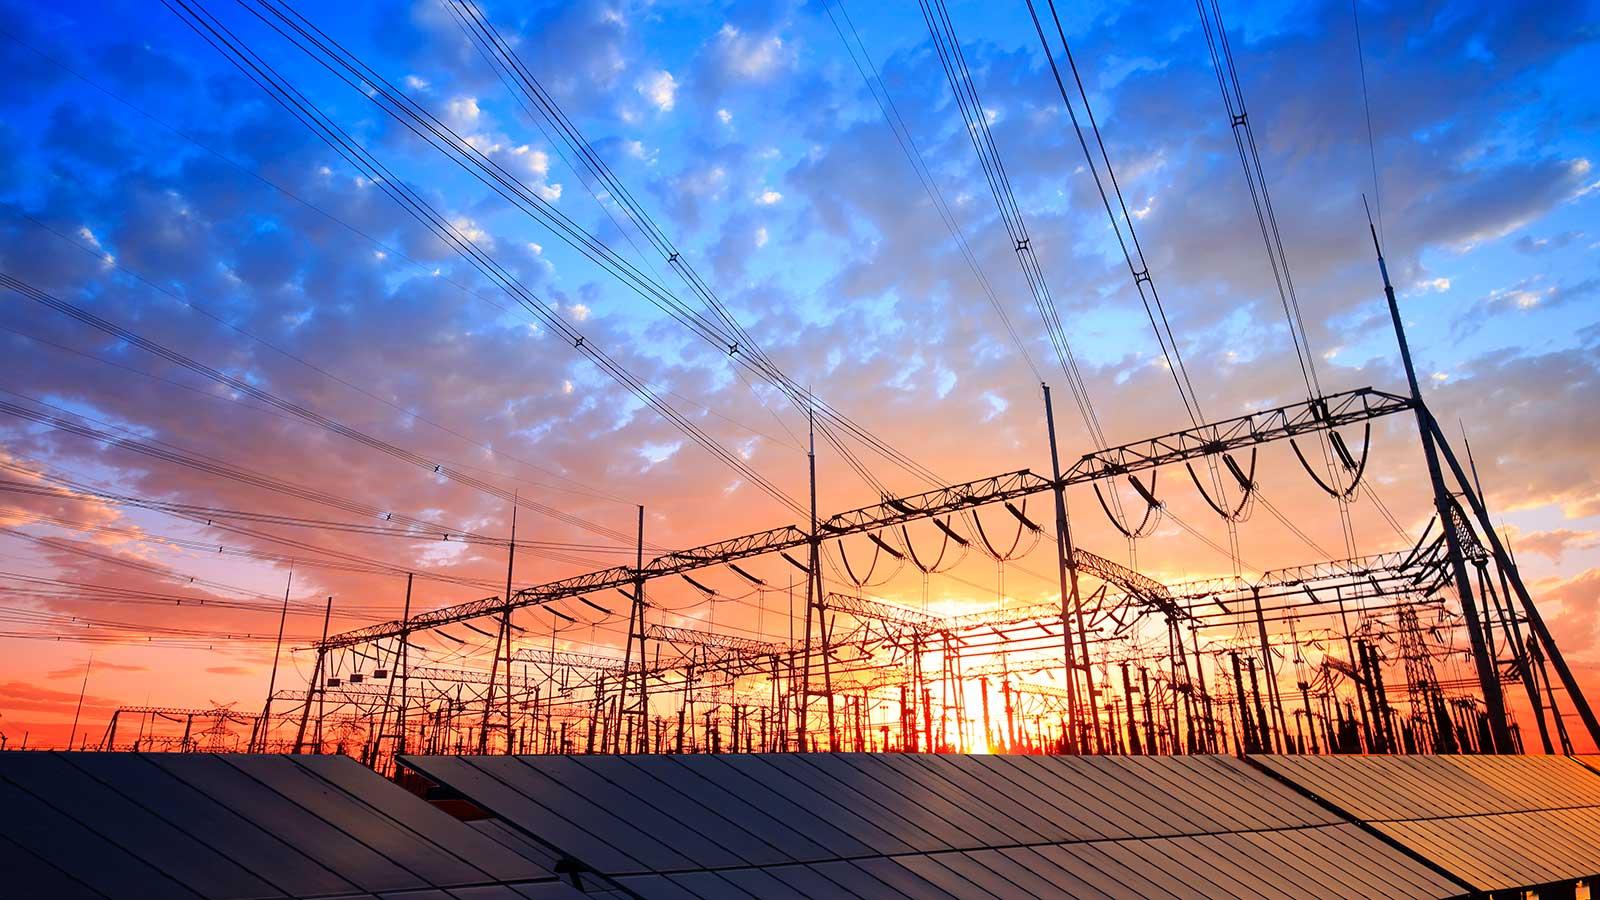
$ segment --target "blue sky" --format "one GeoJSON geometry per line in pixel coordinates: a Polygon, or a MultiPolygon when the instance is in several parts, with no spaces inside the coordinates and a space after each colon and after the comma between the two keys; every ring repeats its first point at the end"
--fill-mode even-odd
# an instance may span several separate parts
{"type": "MultiPolygon", "coordinates": [[[[0,269],[219,368],[405,446],[471,464],[552,504],[628,532],[634,501],[651,507],[650,531],[665,547],[697,543],[792,519],[528,318],[316,140],[160,3],[0,5],[0,269]]],[[[1442,421],[1465,421],[1491,500],[1524,545],[1574,648],[1590,660],[1600,572],[1600,468],[1594,464],[1600,180],[1600,53],[1594,4],[1358,3],[1375,141],[1369,146],[1351,8],[1348,4],[1222,4],[1321,376],[1329,389],[1403,385],[1362,210],[1362,194],[1381,201],[1387,250],[1426,387],[1442,421]]],[[[930,203],[835,30],[846,12],[1031,357],[1065,391],[915,2],[835,4],[485,4],[485,13],[745,326],[790,375],[952,481],[1045,463],[1037,385],[930,203]]],[[[1073,4],[1063,21],[1186,361],[1211,418],[1294,400],[1302,387],[1192,5],[1073,4]]],[[[748,388],[717,354],[404,129],[235,4],[204,6],[562,314],[792,495],[803,494],[802,418],[769,391],[748,388]]],[[[1039,256],[1112,442],[1185,425],[1022,3],[956,3],[949,7],[1039,256]]],[[[215,391],[213,385],[12,296],[0,313],[9,365],[0,387],[242,465],[471,527],[504,530],[504,504],[410,472],[215,391]]],[[[658,273],[501,84],[437,0],[300,11],[567,216],[658,273]]],[[[9,459],[143,494],[214,507],[268,501],[260,494],[11,422],[0,422],[9,459]]],[[[1385,493],[1409,529],[1426,520],[1413,437],[1396,421],[1375,439],[1385,493]]],[[[1230,563],[1171,525],[1138,559],[1170,577],[1223,571],[1230,563]]],[[[142,545],[113,548],[159,564],[216,572],[264,593],[283,580],[279,564],[235,566],[142,545]]],[[[1292,461],[1272,460],[1277,506],[1311,509],[1310,535],[1330,547],[1339,529],[1292,461]]],[[[1300,561],[1309,553],[1264,519],[1241,535],[1247,558],[1269,565],[1300,561]]],[[[821,505],[835,510],[873,501],[872,491],[825,451],[821,505]]],[[[464,549],[381,547],[388,558],[412,553],[451,571],[490,578],[500,564],[464,549]]],[[[10,545],[21,565],[92,579],[106,577],[100,562],[10,545]]],[[[28,646],[13,669],[34,682],[81,653],[28,646]]],[[[319,573],[306,595],[373,591],[357,574],[319,573]]],[[[190,526],[106,508],[105,521],[191,537],[190,526]]],[[[1092,539],[1122,550],[1088,495],[1073,498],[1092,539]]],[[[1356,511],[1368,548],[1400,542],[1369,508],[1356,511]]],[[[1058,408],[1068,458],[1089,449],[1081,425],[1058,408]]],[[[1221,539],[1191,496],[1173,508],[1221,539]]],[[[244,648],[226,666],[257,673],[261,655],[244,648]]],[[[528,579],[571,571],[543,560],[528,579]]],[[[570,527],[545,522],[552,539],[576,539],[570,527]]],[[[922,486],[886,468],[892,489],[922,486]]],[[[476,592],[441,588],[440,603],[476,592]]]]}

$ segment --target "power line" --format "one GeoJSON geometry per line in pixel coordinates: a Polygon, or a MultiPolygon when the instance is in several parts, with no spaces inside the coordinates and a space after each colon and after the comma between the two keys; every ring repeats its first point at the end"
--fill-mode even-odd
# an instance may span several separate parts
{"type": "Polygon", "coordinates": [[[1038,382],[1044,379],[1025,343],[1020,337],[994,287],[969,244],[965,235],[886,85],[878,74],[867,48],[842,0],[824,3],[824,8],[858,72],[924,190],[961,254],[965,263],[1004,327],[1013,345],[1038,382]],[[840,16],[833,13],[836,4],[840,16]]]}
{"type": "Polygon", "coordinates": [[[930,38],[938,56],[1003,223],[1040,315],[1060,366],[1091,441],[1098,447],[1108,445],[1067,335],[1063,320],[1036,254],[1022,213],[989,126],[988,118],[943,0],[919,0],[930,38]]]}
{"type": "MultiPolygon", "coordinates": [[[[792,511],[801,512],[804,507],[673,408],[650,387],[620,365],[532,291],[387,168],[289,84],[209,13],[183,0],[163,0],[170,9],[241,72],[343,158],[358,169],[395,202],[447,245],[455,249],[481,272],[545,325],[694,441],[750,483],[792,511]]],[[[511,200],[522,185],[507,175],[504,196],[511,200]]],[[[410,126],[421,137],[423,125],[410,126]]]]}
{"type": "Polygon", "coordinates": [[[1063,76],[1033,0],[1026,1],[1038,37],[1111,226],[1169,370],[1192,424],[1198,425],[1204,421],[1204,416],[1144,254],[1113,167],[1053,0],[1048,0],[1052,20],[1073,78],[1078,98],[1082,104],[1099,153],[1098,162],[1089,145],[1068,92],[1063,76]],[[1105,183],[1109,180],[1121,217],[1113,210],[1105,183]],[[1100,169],[1103,165],[1106,175],[1103,181],[1100,169]]]}

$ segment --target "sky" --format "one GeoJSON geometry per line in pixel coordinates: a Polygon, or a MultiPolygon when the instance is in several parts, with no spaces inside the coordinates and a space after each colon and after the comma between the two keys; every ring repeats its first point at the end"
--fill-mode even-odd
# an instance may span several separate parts
{"type": "MultiPolygon", "coordinates": [[[[7,288],[0,315],[0,593],[0,729],[10,742],[64,743],[83,691],[80,735],[96,738],[117,705],[260,707],[284,594],[291,598],[285,645],[300,648],[319,634],[329,596],[333,632],[397,615],[414,572],[413,611],[499,593],[507,573],[504,549],[460,541],[462,532],[506,536],[518,498],[518,587],[631,560],[639,505],[651,554],[799,521],[751,472],[804,508],[806,420],[794,405],[392,117],[239,4],[190,3],[208,13],[528,290],[522,306],[417,221],[162,3],[0,3],[0,270],[57,303],[7,288]],[[559,317],[744,468],[730,467],[555,332],[559,317]],[[197,509],[250,511],[223,527],[197,509]]],[[[484,15],[741,327],[786,375],[948,484],[1050,463],[1039,381],[1052,384],[1062,453],[1069,462],[1092,448],[916,3],[484,3],[484,15]],[[862,72],[879,81],[904,131],[891,129],[862,72]]],[[[1376,214],[1427,402],[1461,448],[1469,442],[1488,500],[1566,654],[1600,690],[1600,469],[1594,453],[1600,338],[1600,87],[1600,17],[1593,3],[1357,3],[1220,3],[1321,386],[1405,391],[1362,201],[1376,214]]],[[[1200,408],[1212,420],[1305,399],[1301,372],[1195,9],[1183,3],[1064,5],[1062,23],[1200,408]]],[[[951,3],[948,12],[1106,440],[1126,443],[1189,424],[1032,25],[1027,3],[951,3]]],[[[651,277],[691,297],[609,195],[510,91],[440,0],[299,9],[319,28],[539,200],[651,277]]],[[[1280,444],[1260,450],[1261,505],[1238,530],[1238,550],[1180,470],[1158,479],[1167,515],[1131,548],[1087,490],[1068,492],[1078,542],[1169,582],[1349,556],[1337,509],[1280,444]]],[[[1356,553],[1410,548],[1431,510],[1414,422],[1390,416],[1371,435],[1370,491],[1350,508],[1356,553]]],[[[868,579],[876,595],[956,610],[1043,599],[1055,589],[1047,545],[1005,564],[975,555],[933,580],[888,568],[868,579]]],[[[783,561],[751,563],[775,588],[713,603],[685,584],[660,589],[660,620],[777,638],[794,626],[783,561]]],[[[824,440],[817,449],[817,503],[824,515],[930,485],[858,445],[870,482],[824,440]]],[[[626,620],[568,604],[573,623],[527,613],[528,628],[573,650],[619,647],[626,620]]],[[[304,685],[310,654],[284,651],[279,687],[304,685]]],[[[984,514],[991,530],[1013,529],[1003,511],[984,514]]]]}

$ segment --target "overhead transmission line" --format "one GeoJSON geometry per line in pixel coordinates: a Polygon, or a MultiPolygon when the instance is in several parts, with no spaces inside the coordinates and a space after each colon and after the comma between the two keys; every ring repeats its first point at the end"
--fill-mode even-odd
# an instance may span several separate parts
{"type": "Polygon", "coordinates": [[[0,286],[61,314],[281,412],[446,479],[463,485],[500,500],[533,510],[564,524],[619,541],[630,541],[630,535],[510,491],[438,460],[400,447],[284,398],[241,378],[229,375],[43,291],[6,272],[0,271],[0,286]]]}
{"type": "MultiPolygon", "coordinates": [[[[1030,16],[1059,93],[1110,224],[1176,388],[1192,424],[1199,426],[1205,421],[1203,410],[1151,272],[1090,100],[1061,21],[1054,0],[1046,0],[1054,32],[1071,75],[1072,94],[1034,0],[1027,0],[1030,16]],[[1080,121],[1073,99],[1074,93],[1085,117],[1080,121]],[[1092,147],[1084,132],[1085,120],[1094,139],[1092,147]]],[[[1287,529],[1318,553],[1327,552],[1260,495],[1259,488],[1249,488],[1263,501],[1263,505],[1287,529]]],[[[1241,563],[1236,519],[1225,515],[1231,557],[1237,568],[1241,563]]],[[[1206,457],[1213,487],[1221,494],[1222,484],[1215,457],[1206,457]]],[[[1301,344],[1296,338],[1297,357],[1301,344]]]]}
{"type": "MultiPolygon", "coordinates": [[[[1206,43],[1262,239],[1308,396],[1313,400],[1323,394],[1316,361],[1287,258],[1233,52],[1218,0],[1195,0],[1206,43]]],[[[1339,508],[1342,534],[1349,556],[1356,556],[1356,540],[1341,472],[1326,436],[1319,435],[1318,442],[1326,469],[1336,489],[1334,498],[1339,508]]],[[[1409,534],[1394,518],[1369,480],[1360,489],[1372,500],[1382,516],[1398,534],[1409,539],[1409,534]]],[[[1368,136],[1375,186],[1377,179],[1375,150],[1371,147],[1370,105],[1367,109],[1368,136]]],[[[1366,101],[1364,61],[1362,65],[1362,91],[1366,101]]],[[[1357,37],[1359,57],[1359,20],[1357,37]]]]}
{"type": "Polygon", "coordinates": [[[200,453],[183,449],[167,442],[96,427],[106,424],[29,396],[0,388],[0,393],[6,393],[41,407],[42,411],[0,399],[0,413],[144,456],[198,471],[235,483],[340,510],[360,517],[402,526],[423,539],[450,534],[460,535],[466,532],[428,520],[408,516],[322,490],[280,479],[200,453]]]}
{"type": "Polygon", "coordinates": [[[836,427],[897,466],[930,483],[941,483],[938,476],[802,388],[771,361],[631,196],[514,55],[502,58],[502,64],[541,105],[570,148],[581,152],[586,165],[651,242],[705,302],[714,318],[701,314],[559,210],[459,134],[415,102],[286,4],[263,0],[243,4],[263,22],[416,135],[446,155],[492,191],[550,229],[555,236],[617,278],[626,287],[667,314],[740,366],[777,387],[798,408],[815,410],[825,428],[823,437],[836,447],[859,475],[879,493],[888,493],[884,485],[830,431],[836,427]]]}
{"type": "MultiPolygon", "coordinates": [[[[0,467],[22,475],[48,481],[49,485],[0,479],[0,492],[81,502],[98,502],[164,513],[210,527],[226,527],[224,523],[237,521],[308,528],[320,531],[398,538],[410,541],[436,540],[477,546],[508,547],[508,539],[467,531],[421,532],[412,528],[398,529],[373,523],[355,523],[228,508],[171,502],[109,491],[51,473],[33,470],[0,459],[0,467]]],[[[516,551],[532,553],[541,549],[571,552],[606,553],[633,553],[632,546],[529,540],[516,541],[516,551]]],[[[274,540],[289,540],[274,536],[274,540]]]]}
{"type": "MultiPolygon", "coordinates": [[[[505,311],[511,311],[492,297],[465,285],[421,262],[256,171],[245,166],[100,84],[59,59],[44,52],[0,27],[0,34],[104,95],[257,182],[273,190],[369,243],[387,256],[404,261],[420,271],[428,271],[456,289],[505,311]]],[[[577,493],[587,493],[630,506],[635,504],[581,484],[563,474],[475,441],[416,412],[358,386],[202,308],[126,267],[121,261],[112,260],[114,267],[200,313],[346,387],[408,416],[468,442],[486,452],[552,475],[583,488],[577,493]]],[[[697,407],[710,415],[775,443],[804,453],[804,448],[767,434],[717,412],[704,404],[665,388],[651,384],[653,388],[668,396],[697,407]]],[[[25,212],[19,212],[23,218],[104,261],[104,251],[91,249],[25,212]]]]}
{"type": "Polygon", "coordinates": [[[928,31],[963,119],[964,128],[973,145],[1001,218],[1042,320],[1054,352],[1091,441],[1095,447],[1109,446],[1068,338],[1063,319],[1033,248],[1027,226],[991,132],[988,119],[943,0],[919,0],[928,31]]]}
{"type": "Polygon", "coordinates": [[[1044,379],[1027,346],[1020,336],[987,274],[982,267],[897,106],[878,73],[870,54],[842,0],[826,0],[824,7],[852,62],[874,100],[921,185],[980,288],[996,313],[1013,345],[1038,382],[1044,379]]]}
{"type": "Polygon", "coordinates": [[[1254,211],[1267,254],[1275,285],[1288,325],[1298,364],[1309,395],[1314,398],[1322,393],[1299,302],[1277,221],[1226,30],[1216,0],[1195,0],[1209,52],[1254,211]]]}
{"type": "MultiPolygon", "coordinates": [[[[635,504],[583,483],[549,467],[529,461],[477,441],[416,411],[370,391],[232,322],[167,286],[153,281],[116,258],[109,258],[105,249],[92,248],[23,210],[18,210],[17,215],[43,231],[93,257],[100,266],[113,268],[152,290],[297,364],[403,415],[408,419],[425,424],[462,441],[486,453],[547,474],[573,486],[565,487],[457,463],[462,468],[473,468],[548,490],[569,493],[630,506],[635,504]]],[[[367,239],[387,255],[401,256],[421,268],[421,264],[353,227],[258,176],[260,181],[367,239]]],[[[80,355],[85,354],[10,328],[5,328],[28,339],[80,355]]],[[[211,150],[219,158],[248,174],[255,174],[211,150]]],[[[210,149],[188,139],[203,149],[210,149]]]]}
{"type": "MultiPolygon", "coordinates": [[[[486,252],[309,101],[208,12],[184,0],[163,0],[166,6],[249,79],[449,247],[454,249],[550,330],[631,392],[641,402],[658,412],[685,435],[752,485],[797,515],[806,515],[806,508],[666,402],[655,390],[618,363],[486,252]]],[[[502,171],[504,196],[514,197],[521,184],[502,171]]]]}
{"type": "Polygon", "coordinates": [[[1198,426],[1205,421],[1198,398],[1186,369],[1178,343],[1152,277],[1127,206],[1053,0],[1047,0],[1054,25],[1071,72],[1075,89],[1095,141],[1095,151],[1090,147],[1034,1],[1026,0],[1031,17],[1059,92],[1121,251],[1166,363],[1192,424],[1198,426]],[[1111,206],[1111,194],[1116,198],[1116,210],[1111,206]]]}
{"type": "MultiPolygon", "coordinates": [[[[667,233],[604,160],[563,109],[477,6],[465,0],[444,0],[446,7],[525,113],[560,152],[605,212],[610,217],[606,199],[614,202],[633,226],[712,315],[726,345],[735,370],[742,379],[741,365],[753,361],[753,368],[784,395],[796,409],[809,409],[822,415],[819,422],[824,437],[859,476],[882,495],[889,492],[834,431],[838,427],[917,476],[926,478],[933,473],[914,465],[903,455],[807,391],[777,365],[672,241],[667,233]],[[590,185],[591,180],[602,188],[599,194],[590,185]],[[734,359],[744,353],[746,360],[734,359]]],[[[620,232],[629,232],[613,219],[620,232]]]]}

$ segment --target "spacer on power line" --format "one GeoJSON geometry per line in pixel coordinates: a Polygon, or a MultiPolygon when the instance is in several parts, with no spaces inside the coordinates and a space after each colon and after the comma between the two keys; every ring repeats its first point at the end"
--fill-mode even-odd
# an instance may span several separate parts
{"type": "Polygon", "coordinates": [[[1247,114],[1242,112],[1232,116],[1231,119],[1233,127],[1243,126],[1247,124],[1247,114]]]}
{"type": "Polygon", "coordinates": [[[1030,238],[1022,238],[1016,242],[1015,250],[1019,253],[1023,252],[1025,250],[1030,249],[1030,238]]]}
{"type": "Polygon", "coordinates": [[[1152,281],[1151,277],[1147,268],[1134,273],[1134,279],[1137,284],[1141,282],[1146,283],[1151,283],[1152,281]]]}

